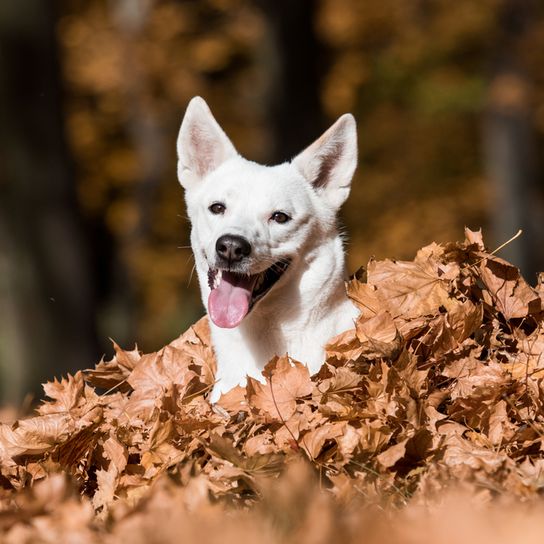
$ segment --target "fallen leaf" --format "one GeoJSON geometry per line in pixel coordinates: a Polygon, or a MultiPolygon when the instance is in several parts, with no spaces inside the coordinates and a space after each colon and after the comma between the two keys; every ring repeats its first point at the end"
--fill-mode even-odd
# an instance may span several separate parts
{"type": "Polygon", "coordinates": [[[292,361],[287,356],[274,358],[267,364],[263,373],[267,380],[265,385],[249,377],[247,390],[249,406],[258,410],[273,420],[286,421],[292,416],[296,409],[297,399],[311,394],[313,387],[307,367],[296,361],[292,361]]]}
{"type": "Polygon", "coordinates": [[[536,291],[529,286],[521,276],[518,268],[497,257],[488,257],[480,264],[480,272],[481,278],[498,309],[506,319],[521,318],[525,317],[530,314],[539,313],[542,309],[542,300],[536,291]]]}
{"type": "Polygon", "coordinates": [[[405,319],[415,318],[436,313],[441,306],[448,308],[450,301],[450,285],[455,273],[447,267],[450,265],[442,265],[433,259],[417,262],[395,261],[388,260],[382,261],[371,261],[368,266],[368,283],[376,287],[385,306],[381,308],[388,311],[394,318],[401,316],[405,319]]]}
{"type": "Polygon", "coordinates": [[[345,423],[326,423],[317,428],[304,434],[300,440],[300,444],[312,459],[314,459],[318,457],[326,441],[329,440],[335,439],[343,435],[346,426],[345,423]]]}
{"type": "Polygon", "coordinates": [[[396,359],[400,351],[402,344],[402,338],[391,315],[386,310],[367,320],[359,320],[356,324],[357,337],[359,341],[362,352],[366,357],[372,358],[381,357],[392,360],[396,359]]]}
{"type": "Polygon", "coordinates": [[[376,457],[381,466],[385,468],[389,468],[395,465],[399,460],[403,458],[406,453],[406,445],[409,439],[405,439],[391,446],[383,452],[376,457]]]}

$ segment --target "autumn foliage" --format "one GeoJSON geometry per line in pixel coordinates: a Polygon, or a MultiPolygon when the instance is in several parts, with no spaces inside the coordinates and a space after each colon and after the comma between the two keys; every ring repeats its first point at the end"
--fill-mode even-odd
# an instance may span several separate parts
{"type": "Polygon", "coordinates": [[[115,347],[115,356],[92,369],[43,385],[48,399],[38,407],[36,416],[0,426],[0,524],[7,542],[151,542],[204,541],[271,542],[453,542],[444,536],[469,541],[468,528],[478,534],[501,526],[504,538],[514,540],[514,525],[525,524],[527,541],[541,530],[542,506],[537,502],[544,485],[544,454],[542,417],[544,357],[544,286],[530,287],[515,267],[485,250],[480,232],[467,231],[464,243],[432,244],[420,250],[413,261],[372,261],[348,283],[348,294],[363,312],[354,328],[329,341],[326,362],[319,373],[311,377],[304,365],[285,356],[274,358],[265,369],[266,385],[250,378],[247,388],[235,388],[212,407],[205,398],[213,383],[214,361],[205,318],[157,353],[144,354],[115,347]],[[471,505],[498,504],[466,525],[458,523],[473,511],[466,501],[452,498],[452,493],[470,497],[471,505]],[[535,514],[509,506],[510,524],[500,513],[506,503],[525,501],[535,514]]]}

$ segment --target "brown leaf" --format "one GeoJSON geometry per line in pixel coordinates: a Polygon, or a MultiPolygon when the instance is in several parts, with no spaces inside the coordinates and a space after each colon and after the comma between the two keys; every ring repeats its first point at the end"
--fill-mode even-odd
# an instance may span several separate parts
{"type": "Polygon", "coordinates": [[[111,436],[104,442],[103,449],[104,447],[104,455],[110,460],[112,464],[115,468],[118,474],[122,473],[126,467],[128,460],[128,452],[125,446],[118,441],[115,437],[111,436]]]}
{"type": "Polygon", "coordinates": [[[347,285],[347,291],[348,295],[356,304],[361,310],[363,316],[371,317],[377,314],[382,309],[383,301],[380,296],[380,293],[375,286],[367,283],[364,283],[357,279],[351,279],[347,285]]]}
{"type": "Polygon", "coordinates": [[[342,362],[357,361],[361,355],[363,351],[355,329],[350,329],[331,339],[325,347],[326,353],[326,359],[330,360],[335,358],[342,362]]]}
{"type": "Polygon", "coordinates": [[[318,457],[326,441],[329,440],[335,439],[343,435],[346,425],[344,422],[342,423],[326,423],[309,432],[305,433],[300,440],[300,444],[311,458],[314,459],[318,457]]]}
{"type": "Polygon", "coordinates": [[[137,365],[141,358],[141,354],[136,345],[133,351],[126,351],[119,347],[117,343],[113,342],[115,353],[115,358],[117,365],[128,371],[132,371],[137,365]]]}
{"type": "Polygon", "coordinates": [[[451,395],[452,400],[458,397],[469,397],[476,388],[484,388],[501,385],[507,382],[508,378],[506,374],[506,369],[495,362],[490,361],[486,364],[472,357],[464,357],[452,362],[443,369],[443,376],[457,379],[452,388],[451,395]]]}
{"type": "Polygon", "coordinates": [[[398,356],[402,343],[402,339],[389,312],[383,311],[368,320],[359,320],[356,324],[357,337],[361,344],[362,352],[366,357],[372,358],[381,357],[393,360],[398,356]]]}
{"type": "Polygon", "coordinates": [[[499,453],[476,445],[465,439],[457,435],[451,435],[449,439],[443,456],[443,460],[445,464],[453,468],[466,467],[476,470],[483,469],[485,472],[492,473],[500,469],[505,465],[510,464],[508,457],[503,453],[499,453]]]}
{"type": "Polygon", "coordinates": [[[475,245],[479,251],[485,251],[485,248],[483,240],[482,230],[480,229],[477,231],[473,231],[465,226],[464,230],[466,243],[470,245],[475,245]]]}
{"type": "Polygon", "coordinates": [[[118,388],[122,391],[126,391],[130,389],[125,382],[131,372],[140,360],[141,355],[137,348],[131,351],[126,351],[121,348],[114,342],[115,355],[111,361],[102,361],[93,369],[88,369],[84,371],[85,380],[96,387],[106,388],[104,389],[118,388]]]}
{"type": "Polygon", "coordinates": [[[380,420],[376,419],[369,422],[363,422],[360,428],[361,440],[361,444],[364,449],[372,453],[382,450],[390,441],[392,434],[392,429],[383,424],[380,420]]]}
{"type": "Polygon", "coordinates": [[[100,469],[96,471],[97,489],[92,498],[92,504],[95,510],[102,510],[106,511],[109,506],[114,502],[116,487],[117,487],[118,475],[116,470],[106,470],[100,469]]]}
{"type": "Polygon", "coordinates": [[[536,291],[529,286],[521,276],[518,268],[497,257],[489,257],[482,262],[480,266],[480,272],[481,278],[490,294],[499,311],[503,314],[506,319],[521,318],[525,317],[530,314],[536,314],[542,310],[542,300],[536,291]]]}
{"type": "Polygon", "coordinates": [[[180,384],[187,383],[195,374],[189,370],[190,359],[183,350],[178,349],[167,346],[158,352],[150,355],[145,355],[141,358],[140,362],[130,375],[128,381],[135,391],[146,391],[152,396],[158,395],[173,384],[180,384]]]}
{"type": "Polygon", "coordinates": [[[514,355],[511,362],[509,362],[507,368],[509,373],[516,379],[525,381],[532,378],[538,379],[544,377],[544,326],[541,325],[527,337],[522,331],[514,330],[519,352],[514,355]]]}
{"type": "Polygon", "coordinates": [[[172,341],[169,345],[176,349],[183,349],[189,345],[196,345],[211,346],[209,325],[207,316],[203,316],[198,322],[193,325],[178,338],[172,341]]]}
{"type": "Polygon", "coordinates": [[[316,427],[322,421],[327,421],[320,414],[316,414],[307,404],[302,404],[298,411],[293,414],[290,419],[285,421],[285,423],[278,428],[273,435],[275,444],[282,450],[298,450],[298,441],[302,432],[316,427]]]}
{"type": "Polygon", "coordinates": [[[506,442],[510,440],[515,431],[515,427],[510,420],[507,411],[507,405],[504,400],[500,400],[493,407],[489,419],[489,428],[488,437],[492,444],[499,445],[503,442],[506,442]]]}
{"type": "MultiPolygon", "coordinates": [[[[358,387],[362,379],[362,376],[353,370],[347,367],[333,367],[329,365],[324,365],[321,370],[327,369],[330,377],[324,377],[316,383],[315,388],[318,393],[332,393],[352,390],[358,387]]],[[[321,371],[318,376],[321,377],[321,371]]]]}
{"type": "Polygon", "coordinates": [[[247,456],[251,457],[257,454],[267,454],[277,452],[278,448],[273,442],[273,436],[271,431],[269,429],[263,433],[254,436],[249,438],[244,445],[244,451],[247,456]]]}
{"type": "Polygon", "coordinates": [[[246,388],[237,385],[236,387],[227,392],[222,394],[216,404],[220,406],[229,413],[234,414],[248,409],[248,404],[246,396],[246,388]]]}
{"type": "Polygon", "coordinates": [[[56,380],[43,384],[43,388],[46,395],[54,401],[45,403],[38,409],[43,415],[58,412],[68,412],[77,406],[82,399],[84,390],[84,382],[82,372],[78,372],[73,376],[69,375],[60,381],[56,380]]]}
{"type": "MultiPolygon", "coordinates": [[[[283,455],[269,453],[263,454],[255,453],[252,457],[247,458],[242,455],[227,438],[213,434],[209,443],[208,448],[222,459],[226,459],[236,467],[240,469],[251,473],[262,472],[276,472],[280,465],[283,460],[283,455]]],[[[235,471],[232,476],[237,477],[240,473],[235,471]]]]}
{"type": "Polygon", "coordinates": [[[390,447],[381,453],[376,457],[381,466],[385,468],[389,468],[395,465],[399,460],[403,458],[406,453],[406,445],[409,439],[405,439],[390,447]]]}
{"type": "Polygon", "coordinates": [[[451,327],[453,336],[458,341],[456,342],[461,343],[472,335],[477,330],[481,327],[483,319],[483,307],[481,304],[475,305],[469,299],[459,304],[453,305],[448,315],[448,321],[451,327]]]}
{"type": "Polygon", "coordinates": [[[353,457],[354,451],[360,443],[361,439],[361,434],[359,429],[357,429],[351,425],[347,424],[344,429],[343,434],[337,438],[337,442],[339,451],[345,461],[349,461],[353,457]]]}
{"type": "Polygon", "coordinates": [[[175,393],[177,398],[183,398],[192,380],[198,376],[190,367],[192,360],[190,356],[181,349],[177,349],[171,346],[166,346],[158,352],[143,356],[137,366],[129,376],[128,381],[134,390],[125,409],[129,416],[139,416],[145,419],[149,418],[154,408],[160,404],[165,395],[169,392],[175,393]]]}
{"type": "Polygon", "coordinates": [[[89,456],[96,448],[100,435],[97,431],[97,425],[90,425],[70,435],[68,439],[59,445],[53,452],[52,459],[71,474],[81,476],[89,456]]]}
{"type": "Polygon", "coordinates": [[[311,394],[313,387],[307,367],[296,361],[292,361],[287,356],[273,358],[267,365],[263,373],[268,380],[265,385],[249,377],[247,390],[249,405],[263,413],[273,420],[286,421],[292,416],[296,409],[297,399],[311,394]]]}
{"type": "Polygon", "coordinates": [[[69,414],[63,413],[61,414],[53,414],[41,416],[19,421],[13,428],[7,425],[0,426],[0,442],[8,455],[13,456],[33,454],[40,454],[50,449],[54,446],[64,441],[74,432],[76,425],[72,417],[69,414]]]}
{"type": "Polygon", "coordinates": [[[399,316],[408,319],[435,314],[441,306],[448,308],[450,301],[450,282],[456,275],[457,269],[456,265],[439,263],[432,255],[432,251],[425,254],[428,260],[424,259],[422,254],[418,262],[394,261],[389,260],[381,261],[370,261],[368,268],[368,283],[376,287],[384,304],[381,309],[389,311],[394,319],[399,316]]]}

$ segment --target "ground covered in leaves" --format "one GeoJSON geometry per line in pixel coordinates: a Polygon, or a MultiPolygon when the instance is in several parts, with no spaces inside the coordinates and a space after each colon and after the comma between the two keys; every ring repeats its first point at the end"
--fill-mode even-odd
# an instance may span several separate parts
{"type": "MultiPolygon", "coordinates": [[[[48,399],[38,407],[36,416],[0,426],[0,528],[5,542],[177,542],[183,534],[184,541],[342,542],[440,542],[436,513],[447,507],[452,530],[465,540],[449,502],[453,493],[469,496],[471,504],[507,504],[510,519],[518,514],[512,503],[524,502],[539,515],[519,514],[537,536],[544,528],[540,498],[544,485],[544,285],[530,286],[515,267],[486,251],[480,233],[467,230],[465,242],[426,246],[410,261],[371,261],[348,285],[348,294],[363,312],[355,327],[329,342],[326,362],[317,376],[310,376],[304,365],[285,356],[273,359],[265,368],[266,385],[249,378],[247,389],[236,388],[212,407],[205,398],[213,383],[214,360],[205,318],[157,353],[144,354],[115,347],[115,356],[94,368],[43,386],[48,399]]],[[[499,512],[492,509],[483,517],[492,528],[505,521],[499,512]]]]}

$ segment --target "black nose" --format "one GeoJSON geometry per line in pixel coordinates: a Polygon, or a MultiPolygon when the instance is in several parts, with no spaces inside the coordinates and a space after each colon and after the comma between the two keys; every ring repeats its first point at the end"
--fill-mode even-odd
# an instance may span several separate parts
{"type": "Polygon", "coordinates": [[[236,235],[226,234],[217,239],[216,246],[216,252],[219,257],[231,263],[240,261],[251,254],[251,246],[247,239],[236,235]]]}

